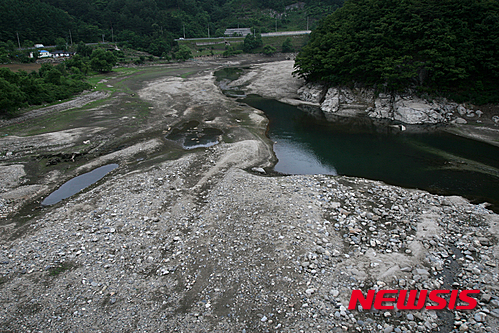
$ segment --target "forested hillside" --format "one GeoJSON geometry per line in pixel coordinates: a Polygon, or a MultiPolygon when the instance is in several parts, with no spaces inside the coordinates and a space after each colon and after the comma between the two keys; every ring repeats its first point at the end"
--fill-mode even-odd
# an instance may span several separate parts
{"type": "Polygon", "coordinates": [[[377,86],[381,90],[400,90],[411,88],[420,92],[440,93],[458,100],[472,100],[479,103],[499,102],[499,1],[481,0],[382,0],[347,0],[342,8],[333,13],[322,22],[321,26],[312,33],[310,41],[301,51],[296,60],[296,72],[310,81],[319,81],[331,84],[349,84],[354,82],[377,86]]]}
{"type": "Polygon", "coordinates": [[[81,0],[0,0],[0,9],[2,13],[0,20],[0,42],[10,42],[9,46],[18,45],[17,34],[21,45],[36,43],[54,45],[57,38],[64,38],[67,43],[110,41],[124,42],[131,47],[152,53],[158,56],[170,50],[174,38],[184,37],[207,37],[222,36],[226,28],[251,27],[261,32],[274,31],[276,23],[279,30],[306,29],[308,23],[310,28],[314,27],[319,20],[342,5],[343,0],[307,0],[301,3],[294,0],[280,0],[276,1],[260,0],[81,0]]]}
{"type": "Polygon", "coordinates": [[[9,41],[18,47],[17,34],[19,34],[21,44],[29,40],[38,43],[55,43],[56,38],[66,36],[76,20],[63,10],[54,7],[48,4],[35,0],[0,0],[0,41],[5,42],[9,41]]]}

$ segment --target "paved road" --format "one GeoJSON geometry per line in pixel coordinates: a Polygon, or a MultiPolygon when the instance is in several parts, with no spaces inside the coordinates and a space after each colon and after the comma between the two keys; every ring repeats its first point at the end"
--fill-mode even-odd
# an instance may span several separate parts
{"type": "Polygon", "coordinates": [[[289,36],[300,35],[309,34],[312,32],[309,30],[306,30],[302,31],[291,31],[281,32],[265,33],[261,33],[262,37],[284,36],[289,36]]]}
{"type": "MultiPolygon", "coordinates": [[[[309,30],[306,30],[302,31],[286,31],[282,32],[264,33],[261,34],[262,37],[286,36],[302,35],[306,34],[310,34],[312,32],[309,30]]],[[[184,38],[175,39],[175,41],[188,40],[192,40],[221,39],[240,39],[244,37],[212,37],[210,38],[188,38],[182,39],[184,38]]]]}

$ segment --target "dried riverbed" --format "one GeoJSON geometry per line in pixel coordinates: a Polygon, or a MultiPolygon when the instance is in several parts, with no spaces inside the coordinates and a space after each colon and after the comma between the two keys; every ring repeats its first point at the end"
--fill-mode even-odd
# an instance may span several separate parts
{"type": "MultiPolygon", "coordinates": [[[[0,243],[0,327],[2,331],[45,332],[127,331],[148,332],[307,332],[366,331],[370,332],[497,331],[499,312],[497,281],[499,216],[480,205],[474,205],[459,197],[445,197],[362,179],[328,176],[269,176],[261,170],[272,165],[273,157],[269,140],[264,136],[267,122],[262,113],[223,95],[215,84],[212,72],[222,66],[248,65],[263,59],[239,58],[230,62],[215,60],[185,64],[186,69],[171,66],[124,81],[122,90],[112,93],[108,99],[86,111],[87,123],[81,132],[71,132],[62,146],[52,145],[29,149],[27,143],[3,159],[2,206],[12,211],[35,194],[7,199],[26,187],[46,194],[67,178],[107,163],[119,163],[119,168],[82,193],[43,210],[34,210],[22,225],[13,214],[4,220],[0,243]],[[472,311],[347,311],[351,289],[481,289],[478,308],[472,311]],[[185,151],[177,143],[166,138],[171,131],[195,120],[200,128],[215,128],[223,132],[218,145],[185,151]],[[92,148],[83,149],[84,154],[53,165],[44,160],[45,175],[30,179],[30,157],[41,150],[68,153],[88,140],[92,148]]],[[[293,79],[290,73],[283,74],[287,61],[260,65],[281,68],[283,86],[293,79]]],[[[247,79],[248,87],[264,87],[253,79],[247,79]]],[[[279,98],[295,98],[283,91],[279,98]]],[[[63,127],[57,133],[69,133],[63,127]]]]}

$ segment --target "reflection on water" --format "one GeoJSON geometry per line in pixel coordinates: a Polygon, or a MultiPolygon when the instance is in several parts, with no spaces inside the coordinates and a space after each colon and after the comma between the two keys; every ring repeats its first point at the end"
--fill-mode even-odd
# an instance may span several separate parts
{"type": "Polygon", "coordinates": [[[110,164],[95,169],[90,172],[81,175],[74,178],[63,184],[60,188],[53,192],[43,200],[41,204],[46,206],[55,204],[79,192],[89,186],[95,183],[104,177],[108,173],[118,167],[118,164],[110,164]]]}
{"type": "Polygon", "coordinates": [[[418,126],[408,126],[406,131],[390,126],[389,122],[376,121],[367,117],[355,118],[340,117],[332,122],[325,121],[324,116],[315,109],[309,109],[305,112],[293,106],[251,95],[242,101],[265,112],[269,120],[269,136],[276,143],[274,147],[278,162],[274,170],[288,174],[338,174],[373,179],[400,186],[423,189],[440,194],[455,194],[465,196],[471,199],[493,203],[492,209],[499,211],[499,148],[485,143],[456,136],[433,128],[418,126]]]}
{"type": "Polygon", "coordinates": [[[274,143],[274,151],[279,159],[273,170],[283,173],[294,174],[322,174],[337,175],[337,172],[334,167],[322,162],[319,157],[312,153],[310,147],[303,143],[296,142],[291,138],[287,138],[279,137],[277,142],[274,143]],[[289,156],[293,158],[280,158],[278,157],[289,156]]]}

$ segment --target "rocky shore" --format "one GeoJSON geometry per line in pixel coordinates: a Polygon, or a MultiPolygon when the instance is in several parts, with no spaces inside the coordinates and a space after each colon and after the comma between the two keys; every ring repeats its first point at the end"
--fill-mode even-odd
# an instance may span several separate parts
{"type": "MultiPolygon", "coordinates": [[[[336,87],[327,88],[319,84],[308,83],[300,88],[298,92],[302,100],[319,105],[321,109],[326,115],[331,114],[347,116],[354,116],[364,114],[373,118],[394,120],[406,124],[429,124],[446,123],[465,124],[470,120],[481,122],[480,118],[484,113],[480,108],[472,105],[455,103],[443,98],[429,100],[412,95],[390,94],[375,94],[374,89],[360,88],[336,87]]],[[[499,123],[499,117],[492,119],[495,123],[499,123]]]]}
{"type": "MultiPolygon", "coordinates": [[[[194,74],[183,78],[170,70],[142,82],[135,92],[137,97],[148,103],[149,117],[136,131],[141,135],[139,142],[87,161],[92,167],[113,161],[121,166],[94,186],[54,206],[45,208],[21,225],[15,217],[0,226],[0,331],[10,332],[358,332],[497,332],[499,325],[499,248],[497,244],[499,217],[483,205],[474,205],[459,197],[446,197],[388,185],[381,182],[340,176],[272,176],[268,174],[274,159],[269,141],[265,136],[267,122],[262,113],[221,94],[212,73],[216,68],[249,64],[215,61],[187,65],[194,74]],[[353,289],[481,290],[474,310],[347,310],[353,289]],[[198,121],[197,130],[208,127],[223,130],[222,142],[214,146],[184,151],[164,137],[174,128],[180,129],[192,120],[198,121]]],[[[240,78],[249,93],[270,94],[261,82],[274,79],[265,75],[265,68],[274,67],[282,80],[282,87],[301,86],[291,75],[288,62],[254,64],[248,75],[240,78]]],[[[26,172],[21,154],[3,158],[3,166],[10,177],[2,177],[3,194],[26,184],[26,172]]],[[[106,109],[121,114],[131,96],[116,94],[113,101],[93,111],[100,115],[106,109]]],[[[275,98],[298,101],[296,90],[285,88],[275,98]]],[[[88,126],[99,135],[101,126],[122,126],[128,119],[114,124],[93,123],[88,126]]],[[[43,181],[47,189],[54,188],[55,184],[48,175],[43,181]]],[[[74,136],[75,145],[87,138],[82,134],[74,136]]]]}

